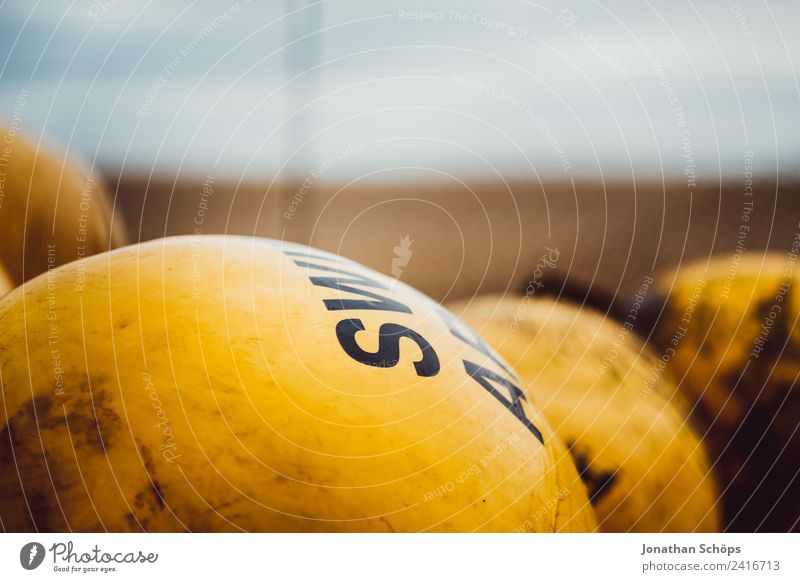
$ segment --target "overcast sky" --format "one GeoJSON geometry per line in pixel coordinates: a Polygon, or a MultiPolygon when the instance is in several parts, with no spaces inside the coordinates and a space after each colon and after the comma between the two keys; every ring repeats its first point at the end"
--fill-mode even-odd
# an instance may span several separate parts
{"type": "Polygon", "coordinates": [[[259,178],[289,171],[300,177],[316,172],[320,179],[385,178],[398,167],[410,178],[495,176],[586,177],[741,174],[751,149],[756,172],[786,175],[800,173],[800,89],[796,67],[800,54],[800,2],[596,2],[352,1],[251,3],[99,0],[67,2],[5,1],[0,8],[0,118],[16,120],[36,138],[43,132],[99,164],[152,170],[181,168],[186,172],[259,178]]]}

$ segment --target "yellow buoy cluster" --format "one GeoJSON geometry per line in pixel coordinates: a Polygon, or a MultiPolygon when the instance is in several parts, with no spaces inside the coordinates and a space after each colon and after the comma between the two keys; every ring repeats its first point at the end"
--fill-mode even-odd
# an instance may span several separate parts
{"type": "Polygon", "coordinates": [[[615,323],[602,313],[558,299],[486,295],[442,307],[414,289],[349,260],[301,245],[253,237],[181,236],[126,247],[124,227],[100,183],[79,166],[14,134],[5,152],[0,217],[0,523],[6,531],[306,531],[698,532],[797,528],[799,486],[790,458],[798,444],[796,388],[800,357],[795,265],[798,248],[786,256],[747,256],[707,261],[662,274],[649,292],[657,323],[644,341],[629,322],[615,323]]]}
{"type": "Polygon", "coordinates": [[[609,532],[716,531],[720,528],[715,481],[703,446],[688,419],[687,408],[676,392],[673,378],[658,371],[652,349],[597,312],[544,298],[526,301],[510,296],[485,296],[449,306],[501,353],[520,374],[527,396],[544,414],[559,436],[568,444],[597,513],[600,528],[609,532]]]}
{"type": "Polygon", "coordinates": [[[617,322],[585,305],[573,307],[563,299],[481,297],[451,306],[510,361],[520,374],[538,406],[570,448],[597,511],[600,527],[607,531],[710,531],[796,531],[800,523],[800,484],[795,456],[800,442],[797,420],[800,341],[797,261],[800,243],[797,239],[787,253],[749,253],[698,260],[660,273],[638,292],[631,304],[571,288],[570,293],[616,315],[617,322]]]}
{"type": "Polygon", "coordinates": [[[49,271],[0,300],[0,357],[4,399],[0,456],[3,466],[17,468],[0,473],[0,519],[10,530],[85,531],[591,531],[597,522],[565,447],[522,391],[510,367],[452,315],[418,292],[352,262],[305,247],[261,239],[210,236],[161,240],[121,249],[49,271]]]}

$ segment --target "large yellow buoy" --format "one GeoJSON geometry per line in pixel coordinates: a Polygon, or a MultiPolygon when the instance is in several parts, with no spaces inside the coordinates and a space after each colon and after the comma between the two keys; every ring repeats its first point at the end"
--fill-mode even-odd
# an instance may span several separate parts
{"type": "Polygon", "coordinates": [[[301,246],[260,239],[209,236],[167,239],[128,247],[50,271],[0,299],[0,365],[3,399],[0,439],[0,518],[6,530],[101,531],[587,531],[596,527],[593,512],[563,444],[521,392],[506,364],[458,320],[419,292],[352,262],[301,246]]]}
{"type": "Polygon", "coordinates": [[[14,282],[18,284],[53,267],[86,257],[125,244],[126,237],[119,211],[114,212],[113,219],[108,195],[99,179],[88,172],[81,163],[73,159],[67,160],[44,146],[40,147],[10,128],[0,131],[0,214],[0,261],[14,282]]]}
{"type": "Polygon", "coordinates": [[[800,240],[787,254],[743,254],[698,261],[661,275],[657,282],[662,301],[653,301],[661,311],[653,336],[674,375],[681,380],[681,389],[690,399],[709,436],[708,440],[724,486],[727,528],[736,531],[788,531],[800,527],[800,466],[796,454],[799,446],[800,376],[800,240]]]}
{"type": "Polygon", "coordinates": [[[451,310],[487,340],[520,374],[528,399],[543,412],[558,435],[569,444],[594,505],[600,528],[608,532],[715,531],[720,527],[715,483],[702,443],[687,422],[687,409],[677,398],[672,379],[657,368],[655,355],[625,328],[595,312],[548,299],[492,296],[484,296],[449,306],[451,310]]]}

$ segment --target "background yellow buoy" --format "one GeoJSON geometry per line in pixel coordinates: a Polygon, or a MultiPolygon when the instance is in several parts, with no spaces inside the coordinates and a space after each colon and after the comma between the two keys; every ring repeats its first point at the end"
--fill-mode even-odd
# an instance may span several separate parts
{"type": "Polygon", "coordinates": [[[15,287],[15,283],[5,269],[2,263],[0,263],[0,297],[1,297],[10,291],[15,287]]]}
{"type": "Polygon", "coordinates": [[[0,260],[15,283],[18,284],[51,268],[125,244],[127,237],[117,210],[112,220],[111,204],[107,192],[97,177],[90,174],[81,163],[73,159],[69,160],[45,146],[40,147],[14,131],[7,129],[0,131],[0,135],[4,148],[2,181],[0,188],[0,260]]]}
{"type": "Polygon", "coordinates": [[[0,345],[3,399],[0,445],[0,517],[6,530],[73,531],[101,530],[122,531],[586,531],[595,528],[594,514],[562,443],[522,394],[506,364],[459,321],[421,293],[352,262],[302,246],[261,239],[210,236],[166,239],[118,250],[50,271],[0,300],[0,345]]]}
{"type": "Polygon", "coordinates": [[[662,311],[654,332],[654,341],[660,346],[673,373],[680,381],[682,391],[690,398],[709,436],[708,440],[725,492],[727,528],[736,531],[797,531],[800,515],[800,470],[798,465],[800,394],[797,387],[800,371],[800,270],[797,259],[799,244],[787,254],[750,254],[725,256],[693,263],[660,276],[656,282],[662,299],[653,301],[662,311]]]}
{"type": "Polygon", "coordinates": [[[483,336],[520,373],[528,399],[541,409],[559,436],[569,445],[595,507],[600,528],[608,532],[717,531],[719,527],[716,486],[701,441],[687,422],[688,411],[677,395],[673,380],[657,368],[655,355],[627,329],[588,309],[580,309],[568,303],[528,297],[483,296],[449,306],[454,312],[483,336]]]}

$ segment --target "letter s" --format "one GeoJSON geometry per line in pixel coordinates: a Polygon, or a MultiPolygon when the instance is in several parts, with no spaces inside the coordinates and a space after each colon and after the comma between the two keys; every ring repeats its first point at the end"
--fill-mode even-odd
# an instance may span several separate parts
{"type": "Polygon", "coordinates": [[[405,326],[393,323],[385,323],[380,326],[378,348],[377,352],[367,352],[358,345],[355,338],[356,333],[365,329],[363,322],[359,319],[346,319],[339,322],[336,327],[337,338],[342,348],[351,358],[365,365],[383,367],[394,367],[399,363],[400,355],[400,340],[405,337],[415,342],[422,352],[422,359],[413,363],[417,374],[421,377],[432,377],[439,373],[440,369],[439,358],[430,343],[419,333],[405,326]]]}

